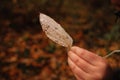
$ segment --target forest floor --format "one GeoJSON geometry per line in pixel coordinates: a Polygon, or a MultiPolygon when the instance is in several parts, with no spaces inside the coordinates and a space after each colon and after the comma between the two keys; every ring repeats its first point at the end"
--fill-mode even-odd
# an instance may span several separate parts
{"type": "MultiPolygon", "coordinates": [[[[0,80],[75,80],[75,78],[72,73],[67,63],[67,51],[65,48],[58,45],[53,42],[47,38],[43,31],[42,31],[38,16],[39,16],[39,12],[45,13],[50,16],[63,26],[63,28],[70,34],[74,41],[73,45],[76,46],[87,49],[101,56],[104,56],[114,50],[119,50],[120,48],[120,23],[119,25],[115,23],[115,17],[112,11],[113,11],[111,6],[106,3],[102,4],[98,3],[99,2],[93,3],[95,2],[87,3],[83,1],[85,0],[80,0],[79,2],[70,0],[70,2],[67,2],[67,0],[65,0],[61,7],[60,8],[55,5],[50,5],[56,3],[52,3],[45,8],[38,10],[35,7],[35,3],[31,6],[32,2],[27,8],[21,8],[19,4],[18,4],[11,8],[10,5],[13,3],[5,3],[6,5],[0,11],[0,18],[1,16],[0,23],[0,76],[0,80]]],[[[108,62],[113,69],[116,70],[120,70],[120,53],[117,53],[107,58],[108,62]]]]}

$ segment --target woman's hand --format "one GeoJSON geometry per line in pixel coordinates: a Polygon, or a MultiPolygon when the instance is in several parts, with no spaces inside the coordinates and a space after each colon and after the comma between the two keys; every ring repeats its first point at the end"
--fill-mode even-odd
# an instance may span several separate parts
{"type": "Polygon", "coordinates": [[[103,80],[107,77],[108,73],[108,65],[105,59],[91,52],[81,48],[77,47],[72,47],[70,51],[68,53],[68,63],[71,69],[75,76],[78,80],[103,80]]]}

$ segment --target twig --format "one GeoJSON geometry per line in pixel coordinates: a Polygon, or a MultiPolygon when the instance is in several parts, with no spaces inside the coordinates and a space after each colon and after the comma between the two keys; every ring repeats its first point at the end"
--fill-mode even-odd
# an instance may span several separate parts
{"type": "Polygon", "coordinates": [[[120,50],[115,50],[113,51],[107,55],[103,57],[106,58],[107,58],[113,54],[116,53],[120,52],[120,50]]]}

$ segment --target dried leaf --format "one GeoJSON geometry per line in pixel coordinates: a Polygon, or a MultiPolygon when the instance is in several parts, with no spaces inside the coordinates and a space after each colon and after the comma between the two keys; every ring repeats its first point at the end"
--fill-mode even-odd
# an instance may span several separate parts
{"type": "Polygon", "coordinates": [[[47,36],[49,38],[56,43],[60,45],[68,48],[68,49],[72,46],[73,40],[66,31],[62,28],[60,24],[59,24],[54,20],[48,16],[44,14],[40,13],[39,18],[41,25],[43,30],[47,36]]]}

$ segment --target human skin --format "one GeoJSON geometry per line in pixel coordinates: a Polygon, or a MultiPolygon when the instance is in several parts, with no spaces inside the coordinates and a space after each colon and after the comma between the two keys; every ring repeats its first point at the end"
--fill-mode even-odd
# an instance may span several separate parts
{"type": "MultiPolygon", "coordinates": [[[[96,54],[84,49],[74,46],[75,47],[72,47],[70,51],[68,53],[68,63],[71,69],[77,80],[112,80],[112,71],[109,65],[105,59],[104,58],[97,55],[96,54]]],[[[113,7],[118,11],[120,11],[120,0],[111,0],[111,4],[115,6],[113,7]]]]}
{"type": "Polygon", "coordinates": [[[72,47],[70,51],[68,53],[68,63],[71,69],[77,80],[110,80],[108,76],[110,75],[109,73],[110,69],[108,64],[106,60],[103,58],[97,55],[96,54],[84,49],[74,46],[75,47],[72,47]]]}

